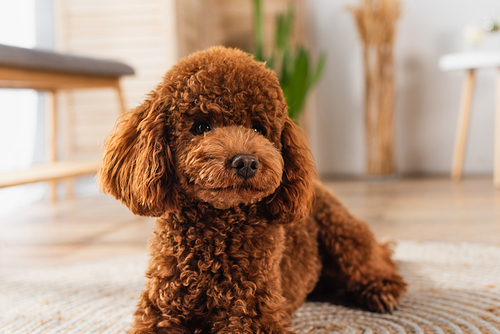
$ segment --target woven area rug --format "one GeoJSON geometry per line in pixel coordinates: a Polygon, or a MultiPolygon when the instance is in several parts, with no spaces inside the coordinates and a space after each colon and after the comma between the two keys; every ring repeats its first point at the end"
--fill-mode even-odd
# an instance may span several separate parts
{"type": "MultiPolygon", "coordinates": [[[[298,333],[381,333],[429,333],[446,334],[451,333],[500,334],[500,246],[459,243],[455,244],[445,243],[400,241],[395,250],[395,255],[403,275],[409,284],[409,291],[403,299],[399,308],[394,314],[382,315],[325,303],[306,303],[296,314],[293,320],[294,330],[298,333]]],[[[36,334],[42,333],[125,333],[131,323],[137,297],[144,283],[143,275],[147,258],[143,255],[88,262],[34,272],[0,279],[0,333],[36,334]]]]}

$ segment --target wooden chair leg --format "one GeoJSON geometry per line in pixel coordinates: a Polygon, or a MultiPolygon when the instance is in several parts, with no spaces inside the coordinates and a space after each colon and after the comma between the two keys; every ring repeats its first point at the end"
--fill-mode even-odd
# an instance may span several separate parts
{"type": "Polygon", "coordinates": [[[124,95],[119,81],[117,81],[115,88],[117,95],[121,114],[124,114],[127,110],[124,98],[124,95]]]}
{"type": "MultiPolygon", "coordinates": [[[[47,111],[46,113],[47,117],[46,122],[47,130],[47,159],[49,163],[54,163],[57,159],[57,112],[56,95],[54,90],[48,92],[47,96],[48,98],[47,111]]],[[[49,181],[49,197],[52,202],[57,202],[57,181],[53,181],[49,181]]]]}
{"type": "Polygon", "coordinates": [[[465,150],[470,118],[470,114],[475,80],[475,74],[474,69],[470,69],[467,73],[463,86],[458,121],[455,142],[453,161],[452,165],[451,178],[455,180],[461,179],[462,175],[463,165],[465,150]]]}
{"type": "Polygon", "coordinates": [[[495,187],[500,188],[500,67],[497,74],[496,93],[496,104],[495,127],[495,133],[494,154],[494,183],[495,187]]]}
{"type": "Polygon", "coordinates": [[[66,196],[67,199],[71,199],[70,200],[75,198],[75,190],[74,192],[75,186],[75,178],[69,178],[65,180],[66,196]]]}

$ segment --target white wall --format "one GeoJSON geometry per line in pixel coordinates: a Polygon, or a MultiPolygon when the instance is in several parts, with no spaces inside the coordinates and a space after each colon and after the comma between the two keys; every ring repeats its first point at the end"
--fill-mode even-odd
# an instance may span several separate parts
{"type": "MultiPolygon", "coordinates": [[[[0,172],[4,172],[29,167],[33,161],[35,149],[35,136],[37,125],[37,93],[32,90],[8,89],[0,89],[0,172]]],[[[16,1],[0,1],[0,43],[29,48],[35,46],[35,0],[18,0],[16,1]]],[[[0,189],[0,224],[2,221],[2,217],[21,208],[29,203],[41,199],[44,188],[40,183],[0,189]]]]}
{"type": "MultiPolygon", "coordinates": [[[[467,47],[463,41],[463,28],[468,24],[480,24],[490,15],[500,13],[500,2],[492,0],[401,0],[403,11],[398,28],[395,52],[397,97],[396,102],[396,132],[397,170],[401,173],[448,173],[450,169],[461,87],[464,73],[458,72],[441,73],[436,65],[441,54],[464,51],[467,47]]],[[[316,129],[311,137],[319,174],[362,174],[364,170],[363,91],[363,73],[360,44],[352,17],[345,9],[345,5],[355,5],[357,1],[310,0],[311,31],[315,44],[328,55],[326,72],[318,88],[317,109],[312,121],[316,129]]],[[[476,91],[474,98],[471,129],[466,155],[465,172],[472,174],[493,172],[493,134],[495,69],[478,71],[476,91]]],[[[500,50],[500,36],[493,36],[480,48],[500,50]]]]}

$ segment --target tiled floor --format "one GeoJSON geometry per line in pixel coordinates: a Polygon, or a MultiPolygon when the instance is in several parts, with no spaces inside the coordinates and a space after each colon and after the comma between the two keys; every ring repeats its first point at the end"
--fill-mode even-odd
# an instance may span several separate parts
{"type": "MultiPolygon", "coordinates": [[[[445,178],[405,179],[380,182],[374,181],[351,181],[335,180],[324,183],[333,190],[353,213],[369,222],[378,238],[426,240],[482,242],[500,244],[500,191],[493,188],[491,177],[465,179],[462,183],[454,183],[445,178]]],[[[100,195],[55,203],[40,202],[2,219],[0,226],[0,275],[30,270],[36,268],[73,262],[138,253],[146,250],[147,240],[152,229],[153,219],[132,216],[128,209],[109,196],[100,195]]]]}

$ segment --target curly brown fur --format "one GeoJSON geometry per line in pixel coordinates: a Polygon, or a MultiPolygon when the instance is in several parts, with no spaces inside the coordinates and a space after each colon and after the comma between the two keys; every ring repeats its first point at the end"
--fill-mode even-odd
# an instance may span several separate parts
{"type": "Polygon", "coordinates": [[[242,51],[219,46],[187,57],[172,68],[143,104],[125,115],[105,144],[105,154],[99,176],[101,187],[129,207],[135,214],[158,217],[150,245],[151,256],[146,274],[147,282],[139,301],[131,333],[290,333],[290,316],[305,300],[320,279],[339,291],[344,291],[362,306],[381,312],[393,310],[405,288],[404,281],[397,274],[388,249],[377,243],[365,223],[351,216],[335,197],[314,181],[315,169],[307,142],[287,115],[285,100],[274,73],[242,51]],[[236,159],[241,155],[249,158],[244,165],[236,159]]]}

